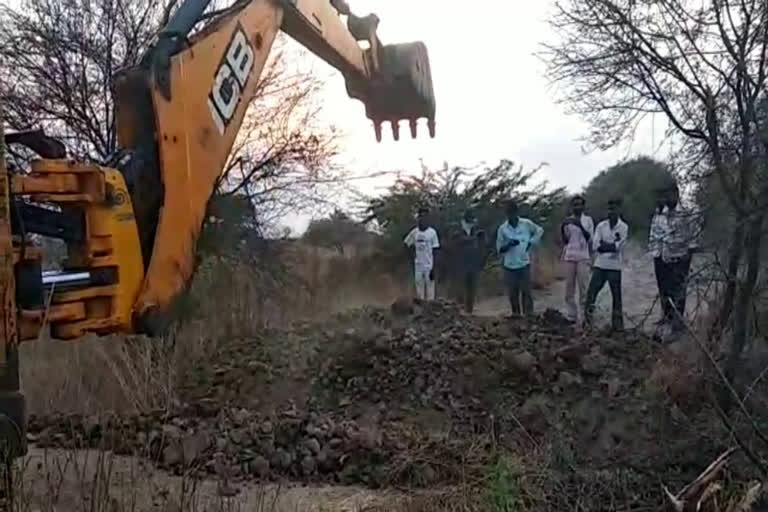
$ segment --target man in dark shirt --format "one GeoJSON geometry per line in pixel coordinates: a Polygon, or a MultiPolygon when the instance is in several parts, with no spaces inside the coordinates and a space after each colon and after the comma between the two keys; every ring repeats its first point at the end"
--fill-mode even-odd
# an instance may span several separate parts
{"type": "Polygon", "coordinates": [[[484,231],[478,227],[474,212],[468,208],[461,221],[461,227],[457,236],[458,252],[458,270],[462,288],[462,298],[465,309],[469,314],[473,312],[477,290],[477,283],[487,260],[488,248],[484,231]]]}

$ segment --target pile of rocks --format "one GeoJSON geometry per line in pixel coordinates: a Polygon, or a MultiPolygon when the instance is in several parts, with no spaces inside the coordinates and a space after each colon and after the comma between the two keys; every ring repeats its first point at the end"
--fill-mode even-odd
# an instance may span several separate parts
{"type": "Polygon", "coordinates": [[[207,363],[190,369],[184,377],[178,405],[170,410],[129,417],[85,418],[80,417],[30,418],[30,440],[40,446],[106,448],[121,454],[138,454],[152,459],[159,466],[175,472],[198,471],[233,478],[261,479],[288,478],[306,481],[329,481],[370,485],[455,483],[466,476],[467,463],[483,469],[492,456],[490,441],[514,443],[521,439],[543,440],[550,432],[584,449],[584,456],[604,460],[616,453],[628,452],[647,430],[641,387],[649,368],[647,360],[655,348],[652,341],[639,334],[628,334],[619,340],[597,335],[583,336],[570,329],[558,314],[550,311],[535,321],[466,317],[453,303],[399,306],[393,311],[366,309],[284,331],[266,332],[260,340],[234,340],[215,349],[207,363]]]}

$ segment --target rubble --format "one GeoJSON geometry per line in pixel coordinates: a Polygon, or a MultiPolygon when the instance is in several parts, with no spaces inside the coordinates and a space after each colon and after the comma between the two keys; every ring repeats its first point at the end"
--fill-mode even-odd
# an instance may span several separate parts
{"type": "Polygon", "coordinates": [[[333,317],[322,323],[301,325],[289,330],[266,332],[258,339],[236,339],[215,348],[208,361],[184,373],[177,405],[166,410],[129,417],[82,418],[77,416],[30,418],[30,440],[43,447],[94,447],[147,457],[160,467],[179,474],[192,469],[211,476],[225,472],[232,481],[287,479],[309,482],[336,482],[374,487],[397,485],[427,486],[458,483],[475,472],[480,477],[501,449],[521,451],[559,445],[558,458],[569,452],[568,467],[599,468],[609,465],[656,469],[668,460],[692,459],[691,472],[720,447],[692,449],[690,436],[673,443],[682,426],[674,422],[665,403],[650,402],[644,387],[660,346],[642,333],[626,332],[620,340],[598,333],[581,334],[552,310],[534,320],[469,317],[451,303],[414,304],[402,301],[390,310],[364,309],[333,317]]]}

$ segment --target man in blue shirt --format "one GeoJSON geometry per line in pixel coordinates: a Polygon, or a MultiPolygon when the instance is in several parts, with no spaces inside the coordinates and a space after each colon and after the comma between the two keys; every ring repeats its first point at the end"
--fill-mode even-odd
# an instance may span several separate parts
{"type": "Polygon", "coordinates": [[[508,294],[513,315],[518,315],[522,312],[526,316],[533,315],[533,301],[531,291],[530,266],[530,249],[538,244],[543,234],[543,228],[526,218],[519,217],[517,204],[511,200],[506,206],[507,220],[498,228],[496,246],[499,253],[502,257],[502,262],[508,294]]]}

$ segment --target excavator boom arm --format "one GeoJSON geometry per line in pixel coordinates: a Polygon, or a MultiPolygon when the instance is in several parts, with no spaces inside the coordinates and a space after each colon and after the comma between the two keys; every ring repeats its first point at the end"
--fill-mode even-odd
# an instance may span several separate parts
{"type": "Polygon", "coordinates": [[[426,117],[430,133],[434,137],[435,104],[426,47],[421,43],[382,46],[376,34],[378,18],[372,14],[364,18],[356,17],[342,0],[251,0],[238,2],[212,19],[198,34],[188,37],[194,26],[202,20],[209,0],[186,0],[175,13],[140,67],[126,71],[114,85],[120,143],[131,154],[122,167],[131,192],[147,272],[135,306],[137,330],[152,334],[163,329],[174,299],[185,289],[193,275],[196,245],[214,187],[228,159],[248,107],[257,90],[257,83],[279,29],[285,32],[341,72],[346,81],[348,95],[364,103],[367,116],[373,121],[377,138],[381,140],[381,123],[390,121],[395,139],[399,138],[399,121],[407,120],[415,138],[418,120],[426,117]],[[347,16],[346,27],[340,15],[347,16]]]}

